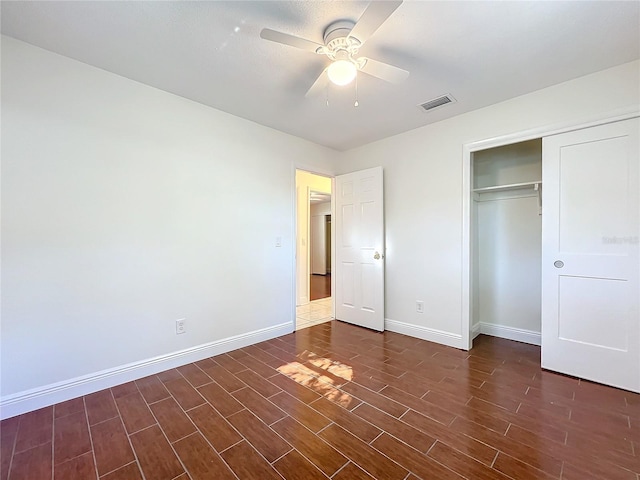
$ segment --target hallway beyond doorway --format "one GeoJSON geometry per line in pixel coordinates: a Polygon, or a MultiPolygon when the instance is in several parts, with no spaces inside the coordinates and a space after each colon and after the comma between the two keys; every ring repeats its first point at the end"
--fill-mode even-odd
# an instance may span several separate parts
{"type": "Polygon", "coordinates": [[[331,295],[331,274],[329,273],[325,275],[314,274],[310,275],[310,300],[312,301],[332,296],[331,295]]]}

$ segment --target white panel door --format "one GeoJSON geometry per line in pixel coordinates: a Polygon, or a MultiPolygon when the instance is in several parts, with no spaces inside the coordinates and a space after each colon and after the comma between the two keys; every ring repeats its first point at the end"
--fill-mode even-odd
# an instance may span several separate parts
{"type": "Polygon", "coordinates": [[[383,212],[383,179],[381,166],[336,177],[335,202],[336,217],[333,223],[335,231],[335,266],[337,271],[335,275],[335,313],[336,319],[380,331],[384,331],[384,235],[383,212]]]}
{"type": "Polygon", "coordinates": [[[640,318],[639,193],[639,119],[627,120],[543,138],[543,172],[542,325],[542,364],[543,368],[634,391],[640,391],[640,318]]]}

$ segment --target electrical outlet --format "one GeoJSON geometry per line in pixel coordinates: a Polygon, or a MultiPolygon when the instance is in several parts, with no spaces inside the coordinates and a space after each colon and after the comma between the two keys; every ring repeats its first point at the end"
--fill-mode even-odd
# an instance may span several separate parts
{"type": "Polygon", "coordinates": [[[182,318],[184,319],[180,319],[176,320],[176,335],[183,334],[186,332],[186,328],[185,323],[186,319],[182,318]]]}
{"type": "Polygon", "coordinates": [[[277,235],[275,242],[275,246],[277,247],[281,247],[282,245],[282,237],[278,236],[277,235]]]}
{"type": "Polygon", "coordinates": [[[422,301],[416,301],[416,312],[419,313],[424,313],[424,302],[422,301]]]}

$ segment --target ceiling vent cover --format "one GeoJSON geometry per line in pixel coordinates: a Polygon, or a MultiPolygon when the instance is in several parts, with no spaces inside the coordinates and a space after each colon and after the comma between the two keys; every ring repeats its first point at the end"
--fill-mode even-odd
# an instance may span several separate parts
{"type": "Polygon", "coordinates": [[[450,94],[446,94],[426,102],[419,105],[418,106],[421,110],[426,111],[430,111],[448,104],[456,102],[455,98],[450,94]]]}

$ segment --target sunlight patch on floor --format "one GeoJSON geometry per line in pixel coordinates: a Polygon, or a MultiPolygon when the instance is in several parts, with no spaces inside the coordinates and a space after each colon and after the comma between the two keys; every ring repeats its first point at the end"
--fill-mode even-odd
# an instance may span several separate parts
{"type": "Polygon", "coordinates": [[[313,369],[298,362],[291,362],[285,365],[278,367],[277,370],[299,384],[311,389],[331,401],[345,408],[352,404],[355,400],[352,396],[347,393],[342,391],[337,387],[351,380],[353,376],[353,372],[350,366],[328,359],[317,356],[309,360],[313,369]]]}

